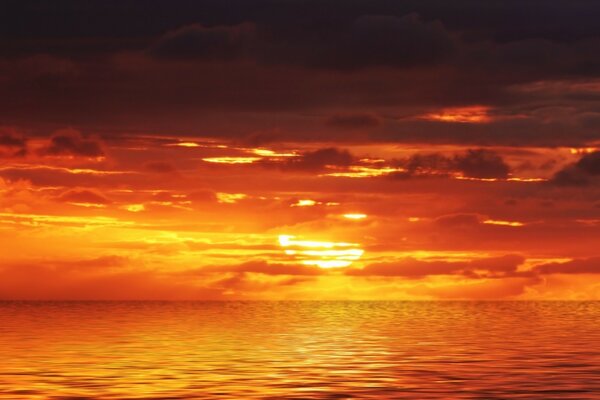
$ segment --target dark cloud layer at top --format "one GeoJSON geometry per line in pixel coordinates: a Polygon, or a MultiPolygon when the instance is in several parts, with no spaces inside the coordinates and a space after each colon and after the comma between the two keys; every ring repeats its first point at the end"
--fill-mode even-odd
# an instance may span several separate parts
{"type": "MultiPolygon", "coordinates": [[[[600,3],[580,0],[482,2],[473,0],[446,2],[434,0],[362,0],[356,1],[320,0],[150,1],[119,1],[4,2],[0,23],[0,89],[5,94],[0,101],[0,117],[4,123],[41,135],[70,125],[85,132],[154,132],[242,139],[270,134],[271,141],[378,141],[494,145],[577,146],[600,140],[598,82],[600,78],[600,28],[597,23],[600,3]],[[427,120],[421,117],[449,107],[466,107],[476,105],[489,107],[489,115],[480,123],[427,120]]],[[[79,147],[74,152],[91,154],[99,151],[79,147]]]]}

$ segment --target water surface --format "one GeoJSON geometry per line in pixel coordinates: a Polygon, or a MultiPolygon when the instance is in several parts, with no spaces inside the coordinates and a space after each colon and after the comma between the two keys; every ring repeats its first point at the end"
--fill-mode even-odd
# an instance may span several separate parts
{"type": "Polygon", "coordinates": [[[294,399],[384,398],[395,399],[600,399],[600,302],[201,302],[179,303],[135,302],[6,302],[0,304],[0,399],[156,399],[251,398],[294,399]]]}

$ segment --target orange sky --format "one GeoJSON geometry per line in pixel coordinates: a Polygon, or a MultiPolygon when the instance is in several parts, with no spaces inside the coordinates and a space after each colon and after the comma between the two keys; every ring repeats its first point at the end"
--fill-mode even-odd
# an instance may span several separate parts
{"type": "MultiPolygon", "coordinates": [[[[109,141],[71,129],[21,141],[23,155],[15,155],[18,145],[6,146],[0,169],[0,237],[2,260],[0,267],[0,297],[7,299],[489,299],[591,299],[599,297],[598,268],[599,206],[589,189],[559,184],[558,177],[596,154],[593,149],[496,147],[489,149],[449,146],[379,144],[287,143],[257,147],[213,139],[142,135],[125,136],[109,141]]],[[[4,138],[19,138],[17,131],[6,132],[4,138]]]]}
{"type": "Polygon", "coordinates": [[[599,2],[555,0],[551,8],[539,1],[335,0],[230,0],[119,2],[66,0],[52,6],[43,2],[9,2],[0,16],[0,299],[600,299],[600,45],[599,2]]]}

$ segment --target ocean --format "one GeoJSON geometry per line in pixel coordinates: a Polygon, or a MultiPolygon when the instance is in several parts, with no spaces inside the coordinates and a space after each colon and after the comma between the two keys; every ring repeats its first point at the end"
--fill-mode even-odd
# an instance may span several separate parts
{"type": "Polygon", "coordinates": [[[0,302],[0,399],[228,399],[600,399],[600,302],[354,302],[278,302],[0,302]]]}

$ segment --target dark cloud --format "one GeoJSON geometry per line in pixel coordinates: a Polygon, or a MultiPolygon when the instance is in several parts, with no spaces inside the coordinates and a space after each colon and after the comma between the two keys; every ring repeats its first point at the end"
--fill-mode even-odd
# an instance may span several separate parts
{"type": "MultiPolygon", "coordinates": [[[[467,144],[471,146],[580,146],[600,140],[596,82],[600,77],[600,30],[595,18],[600,8],[596,2],[557,0],[549,8],[541,1],[480,2],[461,0],[448,4],[435,0],[417,1],[361,0],[349,2],[337,0],[295,0],[275,3],[270,0],[220,2],[216,0],[137,3],[127,0],[122,2],[64,1],[50,7],[44,2],[8,2],[0,18],[0,91],[0,118],[6,123],[39,134],[64,126],[116,136],[121,132],[147,132],[220,137],[237,140],[250,137],[259,141],[380,141],[404,143],[467,144]],[[474,124],[426,120],[417,117],[449,107],[466,107],[479,104],[489,106],[488,120],[474,124]],[[325,122],[335,128],[323,132],[322,115],[335,115],[325,122]],[[364,114],[366,109],[386,120],[385,125],[364,114]],[[368,135],[341,134],[368,128],[368,135]],[[553,110],[568,110],[558,116],[553,110]]],[[[504,167],[486,156],[487,176],[503,176],[504,167]]]]}
{"type": "Polygon", "coordinates": [[[178,172],[176,168],[172,163],[165,161],[151,161],[143,164],[144,169],[151,172],[162,174],[175,174],[178,172]]]}
{"type": "Polygon", "coordinates": [[[247,51],[254,34],[254,30],[252,24],[244,24],[236,26],[229,26],[207,27],[198,24],[187,26],[167,34],[163,37],[150,49],[150,53],[155,56],[161,58],[189,60],[190,59],[219,60],[230,60],[241,56],[247,51]]]}
{"type": "Polygon", "coordinates": [[[407,159],[397,161],[397,164],[407,170],[407,172],[398,174],[392,177],[401,178],[409,176],[445,175],[453,173],[458,173],[463,176],[467,177],[488,179],[491,178],[507,178],[510,172],[510,167],[499,154],[494,151],[485,149],[469,149],[465,153],[452,156],[436,153],[423,154],[419,153],[413,155],[407,159]]]}
{"type": "Polygon", "coordinates": [[[352,130],[353,129],[366,129],[380,126],[384,122],[381,118],[372,113],[358,113],[351,113],[337,114],[330,117],[325,121],[327,125],[335,128],[352,130]]]}
{"type": "Polygon", "coordinates": [[[26,155],[27,151],[27,146],[26,139],[21,136],[11,132],[0,132],[0,157],[22,157],[26,155]]]}
{"type": "Polygon", "coordinates": [[[423,278],[428,276],[443,275],[458,275],[471,278],[497,278],[511,276],[515,274],[518,266],[522,264],[525,260],[522,256],[518,255],[504,255],[506,256],[468,261],[423,261],[412,258],[407,258],[394,262],[378,263],[370,264],[361,269],[351,269],[347,271],[347,275],[358,276],[394,276],[408,278],[423,278]]]}
{"type": "Polygon", "coordinates": [[[548,263],[536,266],[535,271],[541,274],[596,274],[600,273],[600,257],[596,257],[594,258],[573,260],[566,262],[558,262],[548,263]]]}
{"type": "Polygon", "coordinates": [[[477,150],[469,150],[463,155],[456,156],[454,159],[454,163],[458,171],[459,171],[468,177],[483,178],[506,178],[511,170],[499,154],[490,150],[479,149],[477,150]]]}
{"type": "Polygon", "coordinates": [[[317,267],[297,264],[288,264],[270,263],[265,261],[258,260],[232,266],[211,266],[203,267],[195,272],[199,274],[231,272],[242,273],[249,272],[270,275],[304,275],[308,276],[321,275],[325,273],[325,271],[317,267]]]}
{"type": "Polygon", "coordinates": [[[98,140],[83,137],[81,133],[75,130],[69,130],[61,130],[50,137],[50,142],[47,146],[40,150],[40,153],[44,155],[57,156],[69,156],[93,158],[104,157],[104,152],[102,146],[98,140]]]}
{"type": "MultiPolygon", "coordinates": [[[[439,21],[429,22],[423,21],[417,13],[411,13],[403,16],[370,14],[360,15],[342,22],[334,20],[332,26],[313,26],[312,33],[299,35],[297,31],[276,30],[271,26],[266,26],[264,30],[267,34],[262,36],[264,41],[260,46],[258,58],[267,62],[279,64],[284,63],[316,68],[350,70],[376,66],[405,67],[413,67],[421,65],[432,65],[442,61],[453,53],[455,46],[452,38],[439,21]]],[[[314,19],[317,24],[320,19],[314,19]]]]}
{"type": "MultiPolygon", "coordinates": [[[[293,157],[283,163],[277,162],[273,164],[277,167],[289,170],[305,171],[310,172],[316,172],[324,170],[327,166],[341,167],[345,167],[350,165],[357,160],[351,153],[346,150],[335,148],[325,148],[306,152],[297,157],[293,157]]],[[[262,163],[262,165],[273,165],[267,161],[262,163]]]]}
{"type": "Polygon", "coordinates": [[[220,26],[208,27],[198,24],[187,26],[167,34],[151,47],[150,53],[160,58],[175,59],[229,60],[246,55],[260,62],[271,64],[288,64],[319,68],[349,70],[374,66],[409,67],[434,64],[441,61],[452,53],[455,47],[452,38],[440,22],[425,22],[416,14],[412,13],[401,17],[386,15],[362,15],[339,25],[334,29],[313,29],[312,33],[305,32],[296,36],[291,32],[281,31],[269,25],[264,25],[257,30],[254,24],[249,23],[231,26],[220,26]]]}
{"type": "Polygon", "coordinates": [[[600,175],[600,151],[595,151],[585,155],[575,164],[575,167],[581,170],[587,174],[594,176],[600,175]]]}
{"type": "Polygon", "coordinates": [[[600,151],[594,151],[583,156],[575,163],[567,166],[556,173],[550,183],[561,186],[584,186],[600,181],[599,176],[600,178],[600,151]]]}

